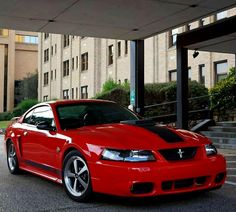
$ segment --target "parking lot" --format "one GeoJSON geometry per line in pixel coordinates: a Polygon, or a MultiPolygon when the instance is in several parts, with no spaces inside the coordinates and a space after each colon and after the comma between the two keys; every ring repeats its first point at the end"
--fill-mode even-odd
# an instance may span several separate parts
{"type": "MultiPolygon", "coordinates": [[[[11,175],[8,171],[6,163],[6,158],[3,146],[3,136],[0,136],[0,211],[79,211],[124,211],[122,210],[131,211],[151,211],[149,210],[158,211],[236,211],[236,183],[233,177],[234,173],[231,171],[235,169],[230,169],[231,176],[229,180],[229,184],[226,184],[222,189],[204,193],[187,194],[183,195],[140,199],[135,199],[121,198],[97,194],[95,195],[93,200],[89,203],[77,203],[68,198],[61,185],[49,181],[28,173],[22,173],[21,175],[15,176],[11,175]]],[[[233,168],[232,165],[234,160],[233,153],[223,151],[224,154],[228,154],[228,158],[231,160],[230,167],[233,168]]]]}

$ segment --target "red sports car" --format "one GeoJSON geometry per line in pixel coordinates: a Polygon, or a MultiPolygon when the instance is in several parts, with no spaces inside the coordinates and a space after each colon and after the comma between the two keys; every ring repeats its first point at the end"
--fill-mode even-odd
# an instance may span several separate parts
{"type": "Polygon", "coordinates": [[[209,190],[221,187],[226,177],[226,163],[224,157],[218,154],[216,149],[206,137],[184,130],[156,125],[152,120],[140,120],[135,114],[113,102],[92,100],[79,100],[77,101],[58,101],[38,104],[30,109],[21,117],[10,125],[6,131],[5,138],[5,144],[7,155],[7,161],[10,172],[15,175],[21,170],[25,170],[43,177],[63,184],[66,192],[73,199],[77,201],[87,201],[93,192],[97,192],[123,196],[129,196],[138,197],[180,193],[201,190],[209,190]]]}

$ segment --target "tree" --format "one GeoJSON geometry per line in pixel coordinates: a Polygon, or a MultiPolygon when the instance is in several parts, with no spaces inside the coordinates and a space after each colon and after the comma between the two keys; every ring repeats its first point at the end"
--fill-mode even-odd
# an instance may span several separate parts
{"type": "Polygon", "coordinates": [[[28,73],[26,77],[22,78],[24,79],[22,80],[15,81],[15,102],[14,100],[15,105],[19,104],[22,100],[31,99],[37,99],[38,95],[38,74],[36,70],[36,73],[32,74],[33,73],[28,73]]]}

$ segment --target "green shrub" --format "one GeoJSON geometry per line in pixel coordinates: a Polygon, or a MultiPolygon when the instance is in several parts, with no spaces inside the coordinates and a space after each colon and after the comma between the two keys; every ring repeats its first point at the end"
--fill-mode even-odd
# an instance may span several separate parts
{"type": "Polygon", "coordinates": [[[102,90],[102,92],[107,92],[114,89],[115,88],[117,88],[121,86],[121,85],[117,83],[112,79],[108,79],[103,85],[102,90]]]}
{"type": "Polygon", "coordinates": [[[0,121],[6,121],[11,120],[13,116],[12,117],[12,113],[8,112],[3,112],[1,113],[0,114],[0,121]]]}
{"type": "Polygon", "coordinates": [[[119,104],[123,106],[128,106],[129,104],[129,90],[127,90],[123,88],[119,87],[121,88],[115,88],[109,91],[105,92],[102,93],[97,95],[96,98],[96,99],[100,99],[113,101],[118,103],[119,104]]]}
{"type": "Polygon", "coordinates": [[[210,91],[211,96],[212,108],[222,112],[223,113],[227,110],[231,110],[235,108],[236,106],[236,72],[235,68],[231,68],[229,73],[227,77],[224,79],[218,82],[210,91]]]}
{"type": "MultiPolygon", "coordinates": [[[[145,105],[162,104],[162,103],[173,102],[173,103],[150,108],[145,110],[145,116],[148,117],[169,114],[176,112],[176,86],[177,88],[176,82],[169,82],[167,83],[154,83],[145,85],[145,98],[144,96],[145,105]]],[[[114,101],[121,105],[127,107],[130,103],[129,90],[127,85],[126,89],[123,87],[115,88],[109,91],[98,94],[95,98],[114,101]]],[[[204,85],[200,84],[195,81],[189,81],[189,98],[206,95],[208,95],[208,91],[204,85]]],[[[190,100],[189,105],[189,110],[193,110],[202,109],[206,107],[209,103],[208,96],[203,98],[194,100],[190,100]]]]}
{"type": "Polygon", "coordinates": [[[29,100],[25,100],[18,104],[16,108],[13,109],[13,116],[16,117],[23,115],[26,111],[39,102],[35,99],[27,99],[29,100]]]}

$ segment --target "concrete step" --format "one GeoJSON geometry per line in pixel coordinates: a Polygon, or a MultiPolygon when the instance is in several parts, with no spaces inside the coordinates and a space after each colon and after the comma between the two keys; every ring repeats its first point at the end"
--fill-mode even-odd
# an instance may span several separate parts
{"type": "Polygon", "coordinates": [[[236,139],[234,138],[219,137],[208,137],[213,143],[226,144],[232,144],[236,145],[236,139]]]}
{"type": "Polygon", "coordinates": [[[235,138],[236,140],[236,132],[226,132],[210,131],[201,131],[200,133],[208,137],[220,137],[231,138],[235,138]]]}
{"type": "Polygon", "coordinates": [[[236,175],[236,168],[227,168],[227,175],[236,175]]]}
{"type": "Polygon", "coordinates": [[[236,132],[236,128],[234,127],[230,127],[216,126],[212,126],[207,128],[211,131],[224,132],[236,132]]]}
{"type": "Polygon", "coordinates": [[[225,155],[223,154],[226,159],[226,160],[230,162],[231,161],[236,161],[236,156],[230,155],[225,155]]]}
{"type": "Polygon", "coordinates": [[[228,127],[236,127],[236,121],[226,121],[224,122],[217,122],[216,124],[217,126],[228,127]]]}
{"type": "Polygon", "coordinates": [[[219,143],[213,142],[213,143],[217,148],[224,149],[232,149],[236,150],[236,144],[229,144],[219,143]]]}
{"type": "Polygon", "coordinates": [[[228,161],[226,158],[227,162],[227,168],[236,168],[236,161],[228,161]]]}
{"type": "Polygon", "coordinates": [[[227,177],[226,181],[235,182],[236,182],[236,175],[227,175],[227,177]]]}

